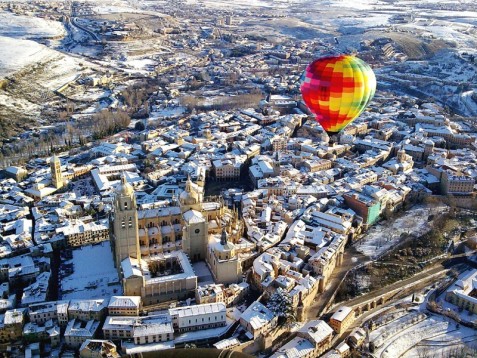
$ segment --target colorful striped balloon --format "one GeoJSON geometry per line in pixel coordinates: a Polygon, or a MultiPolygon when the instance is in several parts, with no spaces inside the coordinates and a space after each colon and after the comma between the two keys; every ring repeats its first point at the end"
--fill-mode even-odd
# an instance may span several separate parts
{"type": "Polygon", "coordinates": [[[355,56],[345,55],[319,58],[309,64],[304,73],[304,77],[300,87],[303,99],[310,111],[316,115],[316,119],[329,135],[338,133],[361,114],[375,94],[376,86],[376,78],[370,66],[355,56]]]}

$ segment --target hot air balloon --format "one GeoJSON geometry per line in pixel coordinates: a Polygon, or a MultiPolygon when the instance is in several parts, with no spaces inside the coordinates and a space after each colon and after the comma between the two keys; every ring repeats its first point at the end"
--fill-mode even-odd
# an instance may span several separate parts
{"type": "Polygon", "coordinates": [[[317,120],[329,135],[337,134],[361,114],[373,97],[376,89],[376,78],[370,66],[355,56],[347,55],[341,55],[321,58],[314,61],[306,67],[300,89],[303,99],[310,111],[315,114],[317,120]]]}

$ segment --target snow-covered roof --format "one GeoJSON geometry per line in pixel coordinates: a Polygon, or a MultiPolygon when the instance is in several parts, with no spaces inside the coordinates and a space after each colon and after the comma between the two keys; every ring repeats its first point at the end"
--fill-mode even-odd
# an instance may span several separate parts
{"type": "Polygon", "coordinates": [[[347,306],[342,306],[332,315],[331,319],[334,320],[342,322],[352,311],[352,308],[351,308],[347,306]]]}
{"type": "Polygon", "coordinates": [[[108,308],[136,308],[140,306],[141,301],[141,297],[139,296],[112,296],[109,302],[108,308]]]}
{"type": "Polygon", "coordinates": [[[76,299],[78,300],[72,300],[70,301],[68,311],[81,311],[85,312],[100,311],[106,308],[106,302],[104,299],[86,300],[82,300],[76,299]]]}
{"type": "Polygon", "coordinates": [[[183,214],[184,220],[188,222],[189,223],[200,223],[205,221],[204,216],[199,212],[195,210],[189,210],[183,214]]]}
{"type": "Polygon", "coordinates": [[[138,260],[131,257],[128,257],[121,262],[122,271],[123,271],[124,278],[129,278],[133,276],[137,276],[140,277],[142,276],[142,272],[140,268],[139,262],[138,260]]]}
{"type": "Polygon", "coordinates": [[[273,355],[269,358],[294,358],[309,357],[313,356],[314,348],[313,344],[308,340],[304,338],[300,337],[296,337],[283,346],[273,355]]]}
{"type": "Polygon", "coordinates": [[[273,319],[275,317],[272,311],[256,300],[255,302],[248,307],[242,314],[241,317],[245,322],[249,323],[254,330],[260,329],[262,327],[270,323],[273,319]]]}
{"type": "Polygon", "coordinates": [[[217,349],[227,349],[240,345],[240,340],[239,342],[237,338],[226,338],[212,345],[217,349]]]}
{"type": "Polygon", "coordinates": [[[306,323],[299,331],[300,333],[305,335],[308,338],[316,345],[318,345],[333,333],[333,329],[323,320],[314,320],[306,323]]]}
{"type": "Polygon", "coordinates": [[[213,303],[197,305],[190,306],[184,307],[180,307],[169,309],[169,313],[172,317],[177,316],[181,318],[186,317],[191,317],[200,315],[217,313],[221,312],[226,313],[226,305],[221,302],[217,303],[213,303]]]}

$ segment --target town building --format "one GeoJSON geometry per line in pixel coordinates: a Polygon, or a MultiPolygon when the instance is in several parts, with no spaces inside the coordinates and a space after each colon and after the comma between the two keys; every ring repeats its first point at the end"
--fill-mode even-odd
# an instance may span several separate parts
{"type": "Polygon", "coordinates": [[[76,299],[70,301],[68,307],[68,316],[69,320],[75,319],[80,321],[87,322],[93,320],[102,322],[107,314],[107,310],[108,300],[104,299],[96,299],[86,300],[76,299]]]}
{"type": "Polygon", "coordinates": [[[340,334],[346,330],[354,320],[355,316],[355,313],[352,308],[345,306],[340,306],[330,318],[330,325],[336,333],[340,334]]]}
{"type": "Polygon", "coordinates": [[[0,343],[9,343],[14,342],[22,337],[23,327],[26,321],[26,309],[15,309],[11,310],[7,310],[4,315],[0,315],[0,343]]]}
{"type": "Polygon", "coordinates": [[[86,340],[95,338],[99,328],[100,322],[95,320],[83,321],[72,319],[68,324],[65,331],[64,336],[66,345],[72,348],[79,348],[86,340]]]}
{"type": "Polygon", "coordinates": [[[195,295],[197,304],[211,303],[215,303],[222,302],[228,307],[242,301],[249,291],[249,284],[245,282],[242,282],[238,284],[231,284],[226,287],[222,284],[210,284],[203,286],[198,286],[195,295]]]}
{"type": "Polygon", "coordinates": [[[180,307],[169,309],[169,314],[172,320],[172,323],[175,331],[179,332],[183,332],[200,330],[226,326],[226,307],[224,303],[210,303],[208,304],[203,304],[184,307],[180,307]]]}
{"type": "Polygon", "coordinates": [[[141,301],[141,296],[113,296],[110,300],[108,306],[108,314],[111,316],[139,316],[140,311],[142,306],[141,301]]]}
{"type": "Polygon", "coordinates": [[[98,222],[91,222],[85,223],[80,220],[74,220],[66,225],[56,229],[56,233],[64,235],[67,245],[71,247],[76,247],[83,246],[109,240],[110,236],[109,231],[109,224],[107,220],[105,220],[98,222]]]}
{"type": "Polygon", "coordinates": [[[473,270],[461,278],[460,278],[447,289],[445,297],[446,301],[468,311],[473,313],[477,313],[477,287],[476,289],[475,284],[477,277],[477,270],[473,270]]]}
{"type": "Polygon", "coordinates": [[[238,155],[236,156],[226,157],[217,159],[212,162],[215,173],[216,180],[238,180],[240,177],[242,168],[244,164],[248,157],[244,155],[238,155]]]}
{"type": "Polygon", "coordinates": [[[20,182],[28,176],[28,171],[25,169],[21,167],[13,166],[9,166],[1,171],[6,177],[14,179],[16,182],[20,182]]]}
{"type": "Polygon", "coordinates": [[[81,358],[118,358],[122,356],[117,352],[117,348],[115,344],[107,340],[99,340],[89,339],[84,341],[79,349],[79,354],[81,358]]]}
{"type": "Polygon", "coordinates": [[[255,301],[244,311],[240,317],[240,323],[243,328],[248,332],[248,336],[252,339],[257,339],[261,335],[265,334],[272,329],[276,327],[278,317],[273,314],[270,310],[261,303],[257,301],[255,301]]]}
{"type": "Polygon", "coordinates": [[[434,164],[426,167],[427,171],[439,179],[440,185],[440,190],[441,194],[446,195],[471,195],[474,191],[475,182],[475,178],[471,176],[467,175],[460,170],[453,169],[445,165],[434,164]]]}
{"type": "Polygon", "coordinates": [[[359,327],[358,327],[354,329],[353,330],[350,334],[347,341],[348,341],[349,345],[354,348],[358,348],[362,346],[366,339],[366,332],[363,328],[359,327]]]}
{"type": "Polygon", "coordinates": [[[114,340],[133,340],[134,344],[144,344],[171,341],[173,338],[174,331],[170,316],[166,314],[158,314],[141,317],[125,316],[108,316],[106,319],[102,329],[103,333],[105,339],[114,340]]]}
{"type": "Polygon", "coordinates": [[[306,358],[319,357],[330,348],[333,335],[333,330],[326,322],[319,320],[313,320],[306,323],[298,332],[296,337],[283,346],[275,353],[270,358],[279,358],[302,357],[306,358]]]}
{"type": "Polygon", "coordinates": [[[60,327],[53,320],[49,320],[42,324],[41,325],[31,322],[26,323],[23,328],[23,340],[27,342],[48,342],[54,347],[58,346],[60,341],[60,327]]]}
{"type": "Polygon", "coordinates": [[[28,313],[30,321],[37,324],[43,324],[47,321],[51,319],[52,320],[58,320],[58,306],[63,303],[68,301],[52,301],[50,302],[45,302],[34,304],[29,305],[28,309],[28,313]]]}
{"type": "Polygon", "coordinates": [[[380,202],[364,194],[355,192],[350,192],[352,193],[342,195],[346,203],[353,211],[363,219],[363,224],[367,227],[376,223],[379,218],[381,211],[381,206],[380,202]]]}

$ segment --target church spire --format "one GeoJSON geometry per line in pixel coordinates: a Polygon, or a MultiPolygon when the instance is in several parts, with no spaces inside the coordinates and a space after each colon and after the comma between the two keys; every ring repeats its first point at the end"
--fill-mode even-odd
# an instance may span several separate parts
{"type": "Polygon", "coordinates": [[[190,174],[188,174],[188,175],[185,188],[186,192],[190,193],[192,189],[192,182],[190,176],[190,174]]]}
{"type": "Polygon", "coordinates": [[[227,235],[226,230],[227,229],[223,228],[220,241],[221,245],[225,246],[227,243],[227,235]]]}

